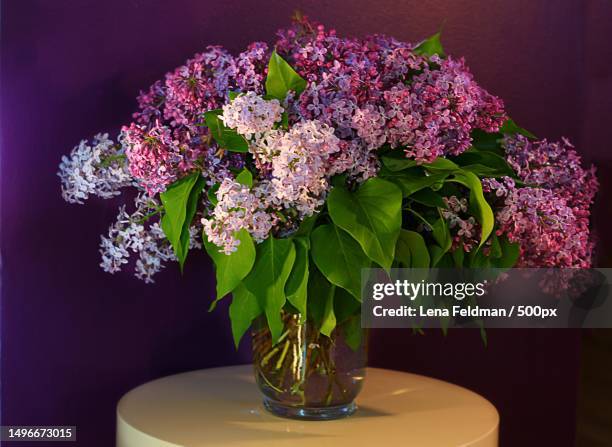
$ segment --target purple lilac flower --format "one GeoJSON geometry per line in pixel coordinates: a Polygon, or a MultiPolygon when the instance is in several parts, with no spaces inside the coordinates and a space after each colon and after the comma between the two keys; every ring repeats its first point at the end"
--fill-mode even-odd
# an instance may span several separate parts
{"type": "Polygon", "coordinates": [[[489,94],[474,81],[463,60],[441,59],[436,56],[428,58],[416,54],[410,45],[382,36],[370,36],[363,39],[338,38],[333,30],[327,31],[321,26],[302,19],[293,27],[280,33],[277,48],[309,82],[308,88],[294,104],[296,114],[304,119],[317,119],[335,128],[337,136],[350,140],[363,139],[367,151],[379,148],[384,143],[405,151],[407,156],[421,162],[431,161],[440,155],[456,155],[466,150],[471,144],[471,131],[476,128],[490,132],[497,131],[506,118],[501,100],[489,94]]]}
{"type": "Polygon", "coordinates": [[[159,124],[149,129],[143,126],[132,123],[130,127],[123,128],[123,136],[130,173],[150,195],[165,191],[166,186],[178,179],[180,175],[184,174],[193,168],[194,156],[199,155],[190,147],[182,147],[179,141],[173,139],[171,131],[168,127],[159,124]]]}
{"type": "Polygon", "coordinates": [[[521,252],[517,267],[576,267],[587,268],[591,265],[593,245],[589,237],[589,219],[570,206],[565,198],[555,191],[540,187],[516,187],[513,180],[506,178],[501,181],[485,179],[483,183],[487,192],[496,192],[495,196],[502,201],[495,214],[498,235],[505,235],[512,242],[519,243],[521,252]]]}
{"type": "Polygon", "coordinates": [[[588,217],[590,207],[598,188],[598,183],[595,173],[595,169],[592,165],[587,169],[583,168],[581,158],[569,141],[564,137],[561,142],[549,142],[545,140],[532,142],[522,135],[508,136],[502,141],[508,163],[526,184],[535,185],[553,190],[567,201],[568,205],[572,207],[575,213],[588,217]]]}

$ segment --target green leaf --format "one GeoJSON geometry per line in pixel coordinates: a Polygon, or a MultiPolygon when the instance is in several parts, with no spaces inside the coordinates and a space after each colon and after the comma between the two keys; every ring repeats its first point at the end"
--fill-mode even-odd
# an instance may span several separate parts
{"type": "Polygon", "coordinates": [[[472,145],[480,151],[484,151],[491,152],[495,153],[503,156],[504,152],[501,146],[500,142],[503,137],[502,133],[488,133],[479,129],[474,129],[471,134],[472,138],[472,145]]]}
{"type": "Polygon", "coordinates": [[[451,173],[459,169],[458,165],[452,161],[446,158],[438,157],[432,162],[423,164],[423,167],[429,171],[434,173],[439,172],[447,172],[451,173]]]}
{"type": "Polygon", "coordinates": [[[494,224],[494,216],[491,207],[483,195],[481,180],[474,173],[467,171],[456,173],[450,181],[459,183],[470,189],[470,196],[469,200],[471,210],[478,221],[481,225],[481,236],[479,248],[482,246],[492,232],[494,224]]]}
{"type": "Polygon", "coordinates": [[[307,289],[309,273],[309,239],[302,237],[293,238],[296,252],[295,261],[290,275],[285,286],[285,291],[288,301],[301,313],[301,321],[305,323],[307,316],[307,289]]]}
{"type": "Polygon", "coordinates": [[[414,52],[421,55],[428,56],[439,55],[441,58],[446,56],[441,43],[441,33],[439,32],[426,39],[414,48],[414,52]]]}
{"type": "Polygon", "coordinates": [[[232,302],[229,307],[229,314],[231,322],[231,326],[234,342],[237,349],[241,339],[251,325],[253,320],[262,314],[262,310],[257,299],[243,284],[239,284],[233,292],[232,302]]]}
{"type": "Polygon", "coordinates": [[[507,173],[502,173],[493,168],[480,164],[471,164],[473,165],[468,165],[462,166],[463,170],[471,172],[481,178],[485,178],[498,177],[507,175],[507,173]]]}
{"type": "Polygon", "coordinates": [[[458,247],[450,253],[454,262],[455,268],[459,268],[463,267],[465,257],[465,253],[462,247],[458,247]]]}
{"type": "Polygon", "coordinates": [[[222,110],[212,110],[207,112],[204,114],[206,125],[210,131],[212,136],[218,144],[220,148],[235,152],[248,152],[248,143],[244,137],[238,134],[235,130],[225,127],[222,120],[218,117],[222,114],[222,110]]]}
{"type": "Polygon", "coordinates": [[[514,267],[517,262],[520,255],[520,245],[517,243],[512,243],[505,237],[501,237],[503,238],[499,238],[499,242],[501,254],[498,258],[492,260],[493,265],[497,268],[505,269],[514,267]]]}
{"type": "Polygon", "coordinates": [[[440,247],[444,249],[445,251],[449,249],[452,243],[452,238],[448,227],[446,221],[442,216],[432,225],[432,235],[434,239],[440,247]]]}
{"type": "Polygon", "coordinates": [[[283,112],[281,116],[281,120],[280,127],[285,130],[288,130],[289,128],[289,116],[287,112],[283,112]]]}
{"type": "Polygon", "coordinates": [[[446,203],[441,195],[435,192],[428,188],[426,188],[412,194],[409,198],[414,201],[430,207],[446,209],[447,207],[446,203]]]}
{"type": "Polygon", "coordinates": [[[251,271],[244,281],[246,288],[257,297],[260,307],[264,309],[274,344],[281,335],[283,327],[281,316],[281,311],[286,302],[285,285],[290,274],[296,257],[296,252],[292,239],[277,239],[270,237],[257,246],[255,262],[251,271]]]}
{"type": "Polygon", "coordinates": [[[401,227],[402,194],[399,188],[392,183],[378,178],[371,178],[361,185],[357,192],[349,192],[346,188],[340,187],[333,188],[328,197],[328,211],[333,222],[338,226],[346,231],[357,240],[367,255],[375,262],[384,268],[389,269],[393,261],[395,246],[401,227]]]}
{"type": "Polygon", "coordinates": [[[432,262],[432,267],[434,266],[441,269],[448,269],[456,267],[454,261],[452,254],[449,252],[443,253],[441,248],[436,245],[431,245],[429,248],[432,254],[432,258],[435,257],[439,257],[439,259],[435,265],[432,262]]]}
{"type": "MultiPolygon", "coordinates": [[[[336,326],[336,319],[334,311],[333,303],[334,299],[334,295],[332,292],[327,298],[324,309],[324,311],[320,327],[320,333],[326,336],[330,337],[332,333],[336,326]]],[[[334,285],[331,289],[335,289],[334,285]]]]}
{"type": "Polygon", "coordinates": [[[433,246],[430,247],[430,252],[432,260],[431,262],[432,266],[437,266],[442,257],[446,254],[451,247],[452,243],[452,239],[446,220],[441,216],[432,226],[432,235],[439,247],[433,246]]]}
{"type": "Polygon", "coordinates": [[[337,174],[333,176],[330,180],[330,184],[334,187],[346,187],[347,183],[347,174],[345,173],[343,174],[337,174]]]}
{"type": "Polygon", "coordinates": [[[267,77],[265,83],[267,94],[281,101],[285,100],[286,96],[289,91],[294,91],[297,97],[305,90],[307,83],[283,58],[273,51],[269,61],[267,77]]]}
{"type": "Polygon", "coordinates": [[[405,230],[403,228],[398,239],[398,248],[401,244],[400,252],[410,251],[410,267],[415,268],[430,268],[430,257],[423,237],[415,231],[405,230]]]}
{"type": "Polygon", "coordinates": [[[361,320],[360,316],[354,316],[347,320],[346,322],[342,327],[344,334],[344,339],[347,344],[353,351],[357,351],[360,347],[362,343],[362,336],[364,331],[361,325],[361,320]]]}
{"type": "Polygon", "coordinates": [[[315,269],[309,281],[309,297],[308,301],[309,315],[311,315],[314,323],[321,333],[329,337],[336,325],[336,317],[334,311],[334,298],[336,286],[330,283],[319,271],[315,269]]]}
{"type": "Polygon", "coordinates": [[[334,299],[334,313],[336,317],[337,324],[341,324],[348,320],[351,317],[356,315],[360,316],[361,303],[357,300],[346,290],[340,287],[336,287],[334,299]]]}
{"type": "Polygon", "coordinates": [[[216,277],[216,298],[211,304],[209,311],[214,310],[218,301],[234,290],[249,273],[253,266],[256,256],[255,246],[251,236],[245,228],[236,233],[236,237],[240,242],[236,251],[228,255],[219,251],[219,247],[208,241],[206,235],[203,235],[203,241],[206,251],[215,263],[216,277]]]}
{"type": "Polygon", "coordinates": [[[486,330],[484,327],[480,327],[480,333],[481,339],[485,348],[488,346],[488,339],[486,330]]]}
{"type": "Polygon", "coordinates": [[[240,91],[229,91],[228,93],[228,97],[230,101],[230,102],[234,100],[236,98],[242,94],[240,91]]]}
{"type": "Polygon", "coordinates": [[[485,255],[482,250],[473,250],[468,254],[469,264],[470,268],[475,268],[486,269],[491,268],[491,258],[485,255]]]}
{"type": "Polygon", "coordinates": [[[164,233],[171,244],[178,259],[182,271],[189,247],[189,228],[193,219],[202,190],[205,181],[198,172],[186,176],[170,185],[160,196],[161,201],[164,207],[164,213],[161,219],[161,226],[164,233]]]}
{"type": "Polygon", "coordinates": [[[493,233],[490,238],[491,242],[489,257],[494,258],[500,258],[502,255],[502,250],[501,245],[499,239],[495,233],[493,233]]]}
{"type": "Polygon", "coordinates": [[[212,205],[215,206],[218,204],[218,200],[216,196],[216,194],[220,186],[220,184],[219,183],[215,183],[212,187],[208,189],[206,193],[209,200],[212,205]]]}
{"type": "Polygon", "coordinates": [[[489,176],[493,175],[500,176],[514,176],[515,174],[512,168],[510,167],[505,159],[496,153],[488,151],[482,151],[474,149],[470,149],[456,157],[455,161],[466,170],[473,172],[477,175],[480,175],[486,172],[489,176]],[[488,167],[488,173],[486,170],[488,167]]]}
{"type": "Polygon", "coordinates": [[[397,151],[390,152],[386,154],[381,157],[383,165],[390,171],[396,172],[416,166],[417,164],[415,160],[406,158],[404,151],[396,150],[397,151]]]}
{"type": "Polygon", "coordinates": [[[294,235],[295,237],[304,236],[309,236],[313,229],[319,216],[319,212],[305,218],[301,223],[294,235]]]}
{"type": "Polygon", "coordinates": [[[512,119],[508,119],[502,126],[500,129],[500,133],[511,135],[520,134],[531,139],[535,139],[537,138],[534,134],[523,128],[517,125],[512,119]]]}
{"type": "Polygon", "coordinates": [[[408,230],[402,229],[399,237],[396,244],[394,264],[395,268],[411,268],[411,259],[412,257],[409,245],[407,243],[404,239],[404,232],[408,230]]]}
{"type": "Polygon", "coordinates": [[[247,169],[245,167],[236,177],[236,182],[237,182],[250,188],[253,186],[253,176],[251,172],[247,169]]]}
{"type": "Polygon", "coordinates": [[[434,187],[438,184],[440,184],[448,177],[449,173],[447,172],[439,172],[431,174],[426,173],[420,168],[415,168],[393,173],[381,171],[380,177],[392,182],[401,189],[403,197],[409,197],[416,192],[425,188],[434,187]]]}
{"type": "Polygon", "coordinates": [[[361,300],[361,269],[369,267],[371,262],[358,243],[347,233],[335,225],[331,224],[326,224],[318,227],[311,233],[311,256],[316,266],[327,279],[333,284],[343,288],[350,292],[357,300],[361,300]]]}
{"type": "MultiPolygon", "coordinates": [[[[453,242],[450,232],[446,223],[446,219],[441,217],[437,220],[436,220],[432,226],[432,235],[435,240],[442,250],[442,256],[450,249],[453,242]]],[[[436,265],[440,259],[433,256],[432,265],[436,265]]]]}

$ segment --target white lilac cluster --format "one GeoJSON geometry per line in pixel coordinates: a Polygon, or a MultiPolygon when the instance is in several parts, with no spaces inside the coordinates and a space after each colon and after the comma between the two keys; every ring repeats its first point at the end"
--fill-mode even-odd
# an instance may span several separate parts
{"type": "Polygon", "coordinates": [[[61,180],[61,189],[63,198],[68,202],[82,204],[91,194],[107,199],[120,194],[120,189],[133,184],[133,180],[128,171],[125,161],[125,156],[121,147],[108,138],[108,134],[99,134],[94,137],[91,146],[86,140],[82,140],[79,145],[74,147],[69,156],[63,156],[57,173],[61,180]]]}
{"type": "Polygon", "coordinates": [[[252,137],[258,138],[262,133],[269,131],[276,123],[280,121],[284,110],[277,99],[265,100],[252,91],[239,95],[227,104],[223,106],[223,113],[221,117],[225,126],[236,130],[239,134],[244,135],[248,140],[252,137]]]}
{"type": "Polygon", "coordinates": [[[229,254],[237,249],[240,241],[235,238],[235,233],[244,228],[251,234],[256,241],[260,242],[266,239],[275,222],[273,216],[267,212],[266,193],[270,182],[262,182],[252,190],[248,187],[228,178],[222,182],[216,194],[218,202],[209,217],[202,219],[203,229],[210,242],[222,248],[223,253],[229,254]]]}
{"type": "Polygon", "coordinates": [[[323,205],[326,193],[329,188],[328,178],[335,173],[335,166],[329,157],[340,150],[339,144],[340,140],[335,136],[332,128],[318,121],[314,120],[297,123],[287,132],[277,131],[264,140],[261,144],[252,148],[255,152],[256,157],[263,153],[268,160],[271,176],[271,189],[269,199],[274,205],[287,209],[296,209],[300,217],[312,215],[316,209],[323,205]]]}
{"type": "MultiPolygon", "coordinates": [[[[231,115],[241,120],[224,118],[226,126],[233,128],[250,141],[250,152],[254,155],[258,168],[269,176],[251,188],[229,179],[223,181],[217,193],[218,202],[211,214],[202,220],[205,232],[210,241],[221,247],[223,252],[230,253],[236,249],[239,243],[235,236],[236,232],[244,228],[258,241],[264,240],[285,211],[292,212],[300,218],[312,215],[324,202],[329,186],[329,177],[345,169],[345,161],[332,159],[333,155],[340,152],[340,141],[334,134],[334,129],[320,121],[312,120],[297,123],[289,130],[273,129],[276,119],[262,119],[263,113],[253,113],[253,109],[264,110],[276,110],[277,104],[270,107],[264,103],[274,103],[247,93],[233,100],[231,104],[231,115]],[[249,100],[239,101],[242,97],[249,100]]],[[[270,112],[267,116],[272,117],[274,113],[270,112]]],[[[226,105],[224,115],[228,110],[226,105]]]]}
{"type": "MultiPolygon", "coordinates": [[[[100,251],[102,261],[100,265],[105,272],[115,273],[121,270],[122,266],[128,263],[131,253],[138,256],[135,262],[135,276],[147,283],[153,283],[153,276],[163,268],[165,262],[177,260],[158,222],[147,223],[148,219],[159,211],[159,205],[156,200],[141,194],[135,198],[136,211],[130,215],[126,210],[125,205],[120,207],[116,222],[110,226],[107,236],[101,236],[100,251]]],[[[198,239],[199,229],[193,226],[190,230],[190,248],[200,248],[201,244],[198,239]]]]}

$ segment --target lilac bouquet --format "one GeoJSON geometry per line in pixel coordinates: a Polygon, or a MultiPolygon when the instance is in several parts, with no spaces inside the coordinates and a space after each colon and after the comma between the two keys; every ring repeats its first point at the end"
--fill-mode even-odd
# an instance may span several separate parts
{"type": "Polygon", "coordinates": [[[102,133],[90,143],[83,141],[60,164],[63,198],[80,204],[93,195],[108,199],[135,190],[134,205],[121,205],[116,221],[101,239],[102,269],[113,274],[124,268],[133,254],[136,276],[149,283],[168,261],[177,261],[182,268],[190,249],[205,249],[216,265],[217,301],[231,294],[230,318],[236,344],[254,320],[263,315],[274,345],[282,338],[287,314],[300,315],[300,321],[311,321],[319,333],[329,337],[336,328],[345,328],[349,345],[360,343],[355,331],[360,297],[360,269],[366,267],[589,267],[594,247],[589,236],[590,207],[598,186],[593,167],[586,168],[567,139],[557,143],[539,140],[509,119],[502,102],[475,82],[464,61],[444,54],[438,34],[415,46],[379,34],[362,39],[344,38],[300,16],[289,29],[279,31],[275,46],[256,41],[236,57],[219,47],[209,47],[140,94],[133,122],[124,126],[115,142],[102,133]]]}

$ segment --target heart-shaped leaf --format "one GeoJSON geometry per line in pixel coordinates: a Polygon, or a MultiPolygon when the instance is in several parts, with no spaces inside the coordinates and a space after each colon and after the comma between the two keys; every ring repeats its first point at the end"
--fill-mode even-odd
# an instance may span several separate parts
{"type": "Polygon", "coordinates": [[[399,268],[426,268],[430,267],[430,256],[423,237],[417,232],[402,229],[397,242],[396,251],[396,261],[399,268]]]}
{"type": "Polygon", "coordinates": [[[236,251],[228,255],[219,251],[219,247],[208,241],[206,235],[203,235],[203,242],[207,252],[214,262],[216,271],[216,285],[217,297],[210,306],[209,311],[213,311],[219,300],[220,300],[235,289],[246,276],[250,273],[256,258],[256,250],[252,238],[245,228],[236,233],[236,237],[240,242],[236,251]]]}
{"type": "Polygon", "coordinates": [[[405,152],[400,150],[396,150],[387,153],[381,157],[383,165],[390,171],[395,172],[401,171],[418,165],[415,160],[406,158],[405,152]]]}
{"type": "Polygon", "coordinates": [[[360,246],[350,235],[334,224],[326,224],[315,228],[311,235],[311,256],[316,266],[327,279],[333,284],[343,288],[351,293],[357,300],[361,300],[361,269],[369,267],[372,263],[360,246]]]}
{"type": "Polygon", "coordinates": [[[238,348],[241,338],[251,325],[253,320],[262,314],[262,310],[256,297],[248,291],[244,284],[240,284],[232,293],[232,302],[229,307],[229,313],[233,337],[236,348],[238,348]]]}
{"type": "Polygon", "coordinates": [[[440,184],[449,176],[449,172],[443,171],[432,173],[426,173],[421,167],[416,167],[397,172],[390,172],[381,170],[380,177],[393,183],[401,189],[403,197],[409,197],[420,190],[433,187],[438,184],[440,184]]]}
{"type": "Polygon", "coordinates": [[[265,312],[274,344],[282,334],[283,324],[281,317],[281,311],[286,301],[285,286],[291,272],[296,256],[296,252],[293,241],[289,239],[278,239],[270,237],[256,247],[256,260],[250,273],[244,280],[244,284],[249,291],[256,296],[260,306],[265,312]]]}
{"type": "Polygon", "coordinates": [[[307,83],[283,58],[273,51],[269,61],[267,77],[265,83],[267,95],[282,101],[284,101],[289,91],[294,91],[297,97],[305,90],[307,83]]]}
{"type": "Polygon", "coordinates": [[[306,321],[307,313],[307,289],[309,273],[309,239],[305,237],[296,237],[294,241],[296,252],[296,258],[292,270],[285,287],[285,292],[288,300],[298,311],[301,317],[301,321],[306,321]]]}
{"type": "MultiPolygon", "coordinates": [[[[337,288],[334,284],[330,283],[317,269],[314,269],[309,281],[309,297],[308,304],[310,317],[316,326],[323,335],[330,336],[336,325],[337,320],[334,310],[334,299],[337,288]]],[[[354,302],[355,300],[351,297],[354,302]]]]}
{"type": "Polygon", "coordinates": [[[361,185],[357,191],[351,192],[343,187],[334,187],[328,197],[328,208],[331,219],[338,226],[347,232],[357,240],[367,255],[375,262],[384,268],[389,269],[393,261],[395,246],[401,227],[402,194],[399,188],[392,183],[379,178],[371,178],[361,185]]]}
{"type": "Polygon", "coordinates": [[[161,201],[164,207],[164,213],[161,219],[161,227],[172,246],[179,263],[181,270],[182,270],[189,248],[189,240],[190,236],[189,229],[197,208],[197,206],[205,181],[198,171],[197,172],[182,178],[169,186],[160,196],[161,201]]]}

